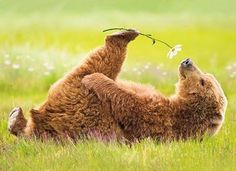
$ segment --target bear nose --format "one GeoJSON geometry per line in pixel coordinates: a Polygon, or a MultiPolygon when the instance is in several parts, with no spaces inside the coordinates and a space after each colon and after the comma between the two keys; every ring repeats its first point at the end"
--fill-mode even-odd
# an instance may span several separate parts
{"type": "Polygon", "coordinates": [[[193,64],[191,60],[189,58],[185,60],[180,64],[184,67],[188,67],[192,65],[193,64]]]}

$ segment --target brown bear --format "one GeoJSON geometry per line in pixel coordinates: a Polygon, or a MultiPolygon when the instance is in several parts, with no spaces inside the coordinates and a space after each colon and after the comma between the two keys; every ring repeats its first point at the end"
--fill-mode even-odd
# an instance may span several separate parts
{"type": "Polygon", "coordinates": [[[105,45],[91,53],[85,62],[80,66],[72,70],[69,74],[59,81],[51,88],[47,101],[37,110],[31,110],[31,118],[27,121],[24,117],[21,108],[16,108],[10,113],[9,122],[9,131],[13,134],[18,136],[44,138],[50,137],[57,138],[69,137],[75,139],[82,137],[93,136],[104,139],[117,138],[125,138],[130,141],[139,140],[148,137],[163,141],[193,138],[201,137],[206,134],[213,135],[218,131],[222,124],[227,104],[225,96],[218,82],[212,75],[203,73],[188,59],[181,63],[179,70],[179,81],[175,95],[168,97],[156,92],[154,88],[131,82],[117,81],[116,78],[124,60],[128,43],[140,34],[134,30],[129,30],[107,36],[105,45]]]}
{"type": "Polygon", "coordinates": [[[126,138],[131,141],[138,140],[149,137],[160,141],[185,140],[191,138],[201,138],[205,135],[215,135],[223,123],[227,102],[225,95],[220,85],[214,77],[210,74],[203,73],[190,59],[187,59],[182,62],[179,68],[179,80],[176,89],[176,94],[170,97],[166,97],[152,89],[141,85],[133,84],[123,84],[115,81],[100,73],[95,73],[84,77],[82,83],[89,89],[95,92],[100,100],[110,104],[111,109],[111,113],[117,124],[122,130],[125,137],[126,138]]]}
{"type": "Polygon", "coordinates": [[[106,36],[105,45],[93,51],[88,57],[83,64],[75,68],[69,73],[51,87],[46,101],[38,110],[32,109],[30,112],[30,119],[26,120],[20,107],[13,109],[9,116],[8,127],[11,134],[24,137],[34,137],[42,139],[45,139],[49,137],[60,139],[66,137],[77,139],[83,137],[95,136],[97,138],[109,139],[112,138],[122,138],[123,134],[122,131],[115,121],[112,114],[110,112],[110,104],[98,98],[93,91],[87,89],[80,83],[84,76],[94,73],[101,73],[110,79],[115,80],[120,70],[126,55],[126,51],[128,43],[133,40],[139,35],[138,31],[130,29],[106,36]]]}

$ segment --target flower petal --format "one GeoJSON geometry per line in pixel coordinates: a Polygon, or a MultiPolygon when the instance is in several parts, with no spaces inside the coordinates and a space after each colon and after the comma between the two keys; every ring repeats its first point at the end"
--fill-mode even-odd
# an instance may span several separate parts
{"type": "Polygon", "coordinates": [[[180,44],[178,44],[173,47],[175,48],[182,48],[182,45],[180,44]]]}

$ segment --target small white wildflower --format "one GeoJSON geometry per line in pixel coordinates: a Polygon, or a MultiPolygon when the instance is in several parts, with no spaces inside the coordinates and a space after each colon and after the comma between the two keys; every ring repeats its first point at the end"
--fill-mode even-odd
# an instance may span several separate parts
{"type": "Polygon", "coordinates": [[[19,69],[20,67],[20,65],[18,64],[12,64],[12,68],[15,69],[19,69]]]}
{"type": "Polygon", "coordinates": [[[143,73],[141,71],[137,71],[137,74],[140,75],[143,73]]]}
{"type": "Polygon", "coordinates": [[[49,65],[49,63],[44,63],[43,65],[44,67],[48,67],[49,65]]]}
{"type": "Polygon", "coordinates": [[[4,63],[6,65],[10,65],[11,63],[11,61],[9,60],[5,60],[4,63]]]}
{"type": "Polygon", "coordinates": [[[30,67],[28,69],[29,72],[33,72],[34,70],[34,68],[30,67]]]}
{"type": "Polygon", "coordinates": [[[5,58],[9,58],[9,54],[5,54],[4,56],[5,58]]]}
{"type": "Polygon", "coordinates": [[[50,71],[54,70],[56,68],[54,66],[49,64],[50,63],[45,62],[47,63],[45,63],[42,65],[50,71]]]}
{"type": "Polygon", "coordinates": [[[68,67],[68,64],[63,64],[63,67],[68,67]]]}
{"type": "Polygon", "coordinates": [[[233,78],[236,76],[234,74],[230,74],[230,77],[233,78]]]}
{"type": "Polygon", "coordinates": [[[159,70],[163,67],[163,64],[160,64],[156,66],[156,69],[159,70]]]}
{"type": "Polygon", "coordinates": [[[171,48],[167,55],[171,60],[174,56],[176,56],[178,52],[182,50],[182,45],[176,45],[172,48],[171,48]]]}
{"type": "Polygon", "coordinates": [[[128,69],[124,67],[123,70],[123,72],[128,72],[128,69]]]}
{"type": "Polygon", "coordinates": [[[165,76],[167,75],[167,72],[163,72],[162,75],[165,76]]]}
{"type": "Polygon", "coordinates": [[[150,65],[148,64],[147,63],[144,67],[145,69],[149,69],[150,65]]]}
{"type": "Polygon", "coordinates": [[[51,73],[47,71],[43,73],[45,74],[44,75],[46,76],[50,74],[51,73]]]}
{"type": "Polygon", "coordinates": [[[51,71],[55,69],[55,67],[53,66],[48,66],[47,69],[51,71]]]}
{"type": "Polygon", "coordinates": [[[139,70],[137,68],[133,68],[133,72],[135,72],[139,70]]]}
{"type": "Polygon", "coordinates": [[[226,67],[226,70],[232,70],[232,65],[230,65],[226,67]]]}

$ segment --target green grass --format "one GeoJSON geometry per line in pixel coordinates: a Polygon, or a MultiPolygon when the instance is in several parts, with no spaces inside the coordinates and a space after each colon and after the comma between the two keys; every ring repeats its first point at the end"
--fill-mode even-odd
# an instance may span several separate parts
{"type": "Polygon", "coordinates": [[[0,170],[224,170],[236,170],[236,163],[236,73],[236,58],[235,54],[236,34],[236,24],[235,1],[231,0],[225,1],[205,1],[201,0],[193,1],[182,0],[178,1],[173,0],[125,1],[98,1],[93,0],[81,1],[36,1],[23,0],[19,2],[9,0],[0,2],[0,104],[0,170]],[[60,78],[74,66],[80,63],[89,51],[102,44],[106,34],[101,32],[103,29],[117,26],[134,27],[145,33],[151,33],[155,37],[164,40],[173,45],[182,43],[183,49],[177,57],[171,60],[166,57],[168,49],[161,44],[151,45],[151,41],[143,37],[139,37],[129,46],[128,55],[121,74],[121,78],[154,85],[160,91],[168,95],[173,94],[178,77],[177,69],[180,61],[189,56],[205,72],[213,73],[221,84],[225,92],[229,102],[224,125],[217,136],[204,139],[201,143],[192,141],[161,144],[151,140],[147,140],[130,146],[114,143],[107,144],[93,141],[82,141],[75,144],[70,143],[63,145],[59,145],[52,142],[39,142],[35,140],[27,141],[15,138],[7,132],[7,123],[8,113],[14,106],[21,106],[26,111],[41,104],[46,98],[48,90],[53,82],[60,78]],[[13,69],[12,64],[19,65],[19,69],[13,69]]]}

